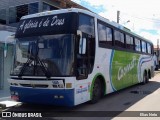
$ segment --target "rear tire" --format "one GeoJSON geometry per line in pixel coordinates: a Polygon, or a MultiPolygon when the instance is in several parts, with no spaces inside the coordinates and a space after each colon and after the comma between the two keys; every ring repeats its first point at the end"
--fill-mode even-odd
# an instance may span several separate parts
{"type": "Polygon", "coordinates": [[[93,89],[92,92],[92,96],[91,103],[93,104],[98,102],[101,97],[102,93],[102,87],[100,79],[97,78],[94,83],[93,89]]]}
{"type": "Polygon", "coordinates": [[[145,71],[143,77],[143,82],[142,83],[143,85],[147,83],[148,83],[149,79],[147,73],[145,71]]]}

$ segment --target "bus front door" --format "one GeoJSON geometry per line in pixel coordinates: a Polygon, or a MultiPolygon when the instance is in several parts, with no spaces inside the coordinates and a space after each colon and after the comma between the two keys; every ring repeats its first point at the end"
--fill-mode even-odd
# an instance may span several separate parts
{"type": "Polygon", "coordinates": [[[77,46],[76,44],[77,50],[76,49],[77,56],[76,54],[77,59],[76,72],[77,70],[76,75],[77,79],[87,79],[88,77],[88,40],[87,35],[81,32],[78,38],[77,39],[77,46]]]}

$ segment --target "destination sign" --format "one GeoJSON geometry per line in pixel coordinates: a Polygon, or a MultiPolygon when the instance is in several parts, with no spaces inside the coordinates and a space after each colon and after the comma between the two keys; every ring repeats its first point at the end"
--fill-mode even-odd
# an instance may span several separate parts
{"type": "Polygon", "coordinates": [[[28,19],[24,19],[20,21],[19,26],[16,33],[16,37],[23,37],[36,36],[43,35],[60,34],[68,34],[75,33],[77,28],[77,14],[75,13],[62,13],[64,14],[51,15],[39,17],[30,18],[28,19]]]}

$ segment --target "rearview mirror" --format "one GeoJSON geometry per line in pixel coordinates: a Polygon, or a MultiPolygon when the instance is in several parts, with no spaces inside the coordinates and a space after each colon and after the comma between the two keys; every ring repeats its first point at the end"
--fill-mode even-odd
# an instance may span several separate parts
{"type": "Polygon", "coordinates": [[[77,30],[77,35],[79,35],[79,41],[78,39],[79,43],[79,54],[86,54],[86,38],[82,38],[82,32],[79,30],[77,30]]]}
{"type": "Polygon", "coordinates": [[[82,38],[81,40],[80,38],[79,45],[79,54],[85,54],[86,52],[86,38],[82,38]]]}

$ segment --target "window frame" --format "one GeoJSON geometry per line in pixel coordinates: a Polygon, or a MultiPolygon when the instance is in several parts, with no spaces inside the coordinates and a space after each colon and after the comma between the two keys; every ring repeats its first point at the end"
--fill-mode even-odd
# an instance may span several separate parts
{"type": "Polygon", "coordinates": [[[110,49],[123,51],[135,53],[140,54],[153,55],[153,47],[152,49],[153,44],[145,39],[144,37],[144,39],[139,36],[136,35],[126,31],[119,29],[112,25],[106,22],[99,19],[97,19],[97,26],[96,30],[97,28],[98,42],[99,47],[103,48],[107,48],[110,49]],[[98,28],[98,24],[100,24],[104,25],[104,26],[109,28],[112,29],[112,46],[110,45],[101,44],[99,40],[98,28]],[[115,38],[114,33],[115,30],[118,31],[124,35],[124,45],[123,47],[119,46],[116,46],[115,42],[115,38]],[[130,36],[130,44],[132,40],[132,48],[128,49],[130,48],[127,48],[126,35],[130,36]],[[146,52],[142,52],[142,42],[143,40],[146,44],[146,52]],[[147,50],[147,45],[148,43],[151,47],[151,53],[148,53],[147,50]],[[137,52],[136,47],[136,40],[137,40],[139,41],[138,46],[139,44],[139,49],[137,52]]]}

